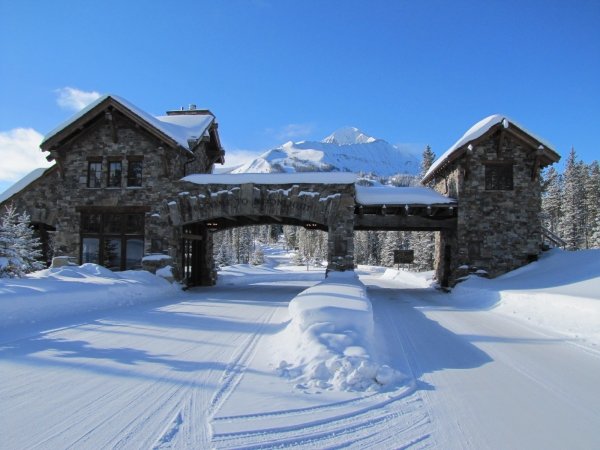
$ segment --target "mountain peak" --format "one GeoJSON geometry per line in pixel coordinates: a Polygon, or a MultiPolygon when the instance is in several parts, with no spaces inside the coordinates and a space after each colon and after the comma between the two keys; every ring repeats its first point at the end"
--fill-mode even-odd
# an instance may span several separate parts
{"type": "Polygon", "coordinates": [[[375,142],[377,139],[367,135],[357,128],[355,127],[344,127],[337,130],[333,133],[325,138],[322,142],[332,144],[342,145],[361,144],[375,142]]]}

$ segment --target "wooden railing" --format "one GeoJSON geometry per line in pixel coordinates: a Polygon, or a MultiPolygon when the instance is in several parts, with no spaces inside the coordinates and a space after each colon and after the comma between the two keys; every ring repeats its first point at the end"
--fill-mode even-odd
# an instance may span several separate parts
{"type": "Polygon", "coordinates": [[[567,244],[563,239],[548,229],[542,226],[542,234],[544,241],[547,241],[551,243],[555,247],[566,248],[567,244]]]}

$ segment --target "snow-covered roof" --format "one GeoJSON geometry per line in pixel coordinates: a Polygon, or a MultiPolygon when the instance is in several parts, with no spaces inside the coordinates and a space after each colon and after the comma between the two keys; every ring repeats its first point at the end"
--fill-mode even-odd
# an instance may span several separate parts
{"type": "Polygon", "coordinates": [[[298,173],[252,173],[230,174],[199,174],[189,175],[181,180],[201,185],[212,184],[221,184],[226,185],[251,183],[258,184],[292,184],[296,183],[315,184],[354,184],[358,178],[357,174],[349,172],[300,172],[298,173]]]}
{"type": "Polygon", "coordinates": [[[113,95],[104,95],[74,115],[47,134],[42,142],[41,146],[66,128],[79,120],[96,107],[110,98],[119,104],[124,108],[163,134],[170,138],[183,148],[189,149],[188,139],[193,139],[197,140],[206,134],[210,125],[214,122],[215,117],[209,114],[179,115],[160,116],[156,117],[149,114],[144,111],[123,98],[113,95]]]}
{"type": "Polygon", "coordinates": [[[404,187],[384,186],[368,187],[356,185],[356,199],[359,204],[364,205],[426,205],[449,204],[456,204],[456,200],[452,198],[446,197],[430,188],[424,187],[404,187]]]}
{"type": "Polygon", "coordinates": [[[444,166],[448,160],[471,142],[479,138],[484,135],[493,127],[500,124],[505,128],[509,128],[510,126],[514,126],[534,139],[541,145],[552,152],[556,153],[552,145],[532,133],[511,119],[503,115],[498,114],[494,114],[483,119],[471,127],[462,137],[434,162],[423,178],[423,181],[428,180],[436,171],[444,166]]]}
{"type": "Polygon", "coordinates": [[[0,194],[0,203],[4,202],[14,195],[18,193],[24,189],[29,185],[41,177],[50,169],[55,166],[51,166],[50,168],[44,168],[44,167],[35,169],[16,182],[6,190],[0,194]]]}

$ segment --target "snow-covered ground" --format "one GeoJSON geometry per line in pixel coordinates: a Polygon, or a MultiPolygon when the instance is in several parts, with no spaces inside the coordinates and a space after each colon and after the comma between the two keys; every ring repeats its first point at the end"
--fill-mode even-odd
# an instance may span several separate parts
{"type": "Polygon", "coordinates": [[[335,275],[325,280],[323,269],[290,266],[287,253],[272,247],[265,267],[235,266],[223,269],[217,287],[180,291],[162,279],[143,272],[112,273],[93,265],[43,271],[21,280],[0,280],[0,448],[265,448],[295,446],[311,448],[595,448],[600,437],[599,343],[600,281],[600,252],[550,252],[537,262],[494,280],[470,278],[447,295],[432,288],[426,275],[361,265],[353,274],[335,275]]]}

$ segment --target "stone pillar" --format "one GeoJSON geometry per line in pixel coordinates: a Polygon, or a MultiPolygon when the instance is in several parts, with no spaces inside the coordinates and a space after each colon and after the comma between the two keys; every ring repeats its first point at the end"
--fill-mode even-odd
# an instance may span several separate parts
{"type": "Polygon", "coordinates": [[[354,244],[353,240],[354,236],[354,225],[353,218],[334,223],[329,226],[328,233],[328,270],[339,271],[354,270],[354,244]]]}

